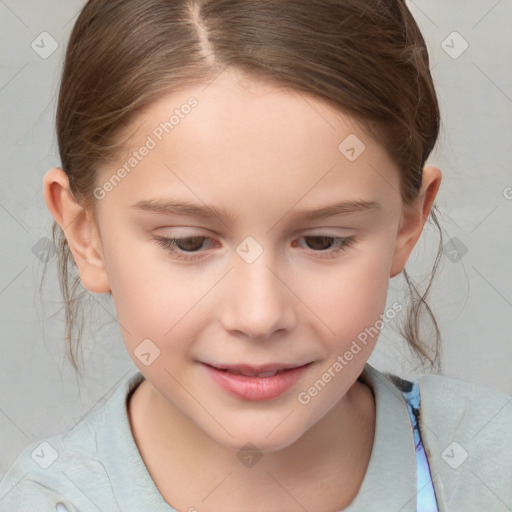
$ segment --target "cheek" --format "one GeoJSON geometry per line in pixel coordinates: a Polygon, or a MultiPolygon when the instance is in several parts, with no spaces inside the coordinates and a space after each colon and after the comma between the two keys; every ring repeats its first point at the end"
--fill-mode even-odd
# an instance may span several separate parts
{"type": "Polygon", "coordinates": [[[304,289],[302,295],[308,298],[307,302],[325,325],[329,327],[328,331],[342,346],[356,337],[367,328],[373,326],[383,312],[385,308],[389,283],[389,275],[393,245],[389,239],[381,239],[365,246],[345,259],[329,273],[325,274],[321,280],[315,279],[315,287],[309,285],[308,290],[304,289]]]}
{"type": "Polygon", "coordinates": [[[145,338],[154,339],[160,346],[161,340],[174,335],[174,329],[178,330],[187,314],[205,293],[204,287],[193,277],[189,269],[181,268],[166,259],[164,251],[154,247],[148,242],[137,241],[137,243],[118,245],[109,251],[108,272],[116,311],[123,335],[128,346],[133,348],[145,338]]]}

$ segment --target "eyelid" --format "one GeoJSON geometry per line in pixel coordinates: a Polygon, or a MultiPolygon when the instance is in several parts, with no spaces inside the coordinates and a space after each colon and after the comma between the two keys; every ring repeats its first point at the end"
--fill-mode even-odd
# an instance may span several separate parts
{"type": "MultiPolygon", "coordinates": [[[[177,255],[172,259],[191,262],[205,259],[208,257],[203,254],[207,251],[182,251],[176,246],[176,242],[193,238],[202,238],[206,240],[214,240],[210,237],[199,235],[190,235],[177,237],[167,237],[156,235],[153,238],[155,242],[166,250],[170,254],[177,255]]],[[[343,236],[338,236],[325,232],[304,235],[298,238],[328,238],[333,240],[334,248],[327,249],[322,251],[316,251],[313,249],[309,249],[310,254],[315,254],[314,258],[321,259],[334,259],[353,245],[358,239],[355,235],[343,236]]]]}

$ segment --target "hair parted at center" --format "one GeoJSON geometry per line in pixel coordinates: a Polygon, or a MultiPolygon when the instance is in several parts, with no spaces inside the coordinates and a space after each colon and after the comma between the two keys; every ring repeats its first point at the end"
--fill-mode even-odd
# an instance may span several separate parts
{"type": "MultiPolygon", "coordinates": [[[[62,168],[69,179],[71,192],[76,201],[96,218],[97,201],[93,192],[98,183],[98,169],[114,160],[123,146],[125,129],[143,109],[173,91],[211,82],[225,69],[233,69],[252,79],[275,84],[325,100],[341,113],[349,116],[385,148],[400,174],[400,193],[405,204],[417,197],[422,181],[422,170],[437,141],[440,128],[440,112],[429,64],[429,57],[423,35],[403,0],[89,0],[84,5],[73,27],[66,51],[59,92],[56,116],[57,139],[62,168]]],[[[426,290],[420,292],[404,268],[403,274],[408,286],[410,302],[401,333],[418,357],[435,368],[439,362],[440,332],[434,316],[426,300],[441,256],[442,234],[434,204],[428,220],[434,223],[440,234],[439,247],[426,290]],[[434,340],[424,341],[420,332],[423,311],[430,317],[435,333],[434,340]]],[[[79,371],[74,353],[80,342],[83,325],[82,299],[87,290],[77,294],[81,276],[72,273],[76,268],[65,234],[55,221],[51,231],[58,255],[59,280],[65,306],[66,340],[70,358],[75,370],[79,371]]]]}

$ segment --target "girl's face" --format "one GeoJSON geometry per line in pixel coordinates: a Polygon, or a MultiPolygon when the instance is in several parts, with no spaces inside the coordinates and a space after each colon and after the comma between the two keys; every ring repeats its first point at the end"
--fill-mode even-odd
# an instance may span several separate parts
{"type": "Polygon", "coordinates": [[[98,252],[104,265],[104,277],[89,278],[84,268],[83,285],[94,291],[111,290],[123,338],[134,363],[171,410],[224,446],[238,449],[249,441],[263,451],[284,448],[300,437],[337,404],[343,404],[374,348],[385,307],[389,278],[400,272],[421,231],[421,207],[405,209],[401,201],[398,171],[383,149],[347,117],[316,98],[260,82],[252,82],[226,71],[206,87],[193,87],[166,96],[137,118],[129,147],[121,158],[100,172],[97,184],[99,231],[98,252]],[[277,378],[247,377],[246,384],[206,365],[306,367],[277,378]],[[162,239],[188,238],[174,246],[162,239]],[[224,377],[232,391],[218,383],[224,377]]]}

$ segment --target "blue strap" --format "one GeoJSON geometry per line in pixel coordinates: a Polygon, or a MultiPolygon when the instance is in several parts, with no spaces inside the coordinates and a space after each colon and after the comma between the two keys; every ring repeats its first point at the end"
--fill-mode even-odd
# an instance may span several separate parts
{"type": "Polygon", "coordinates": [[[427,457],[423,445],[419,428],[418,420],[420,411],[420,396],[419,387],[416,381],[411,381],[412,386],[409,391],[401,390],[406,402],[409,415],[413,429],[416,451],[417,473],[417,495],[416,512],[439,512],[427,457]]]}

